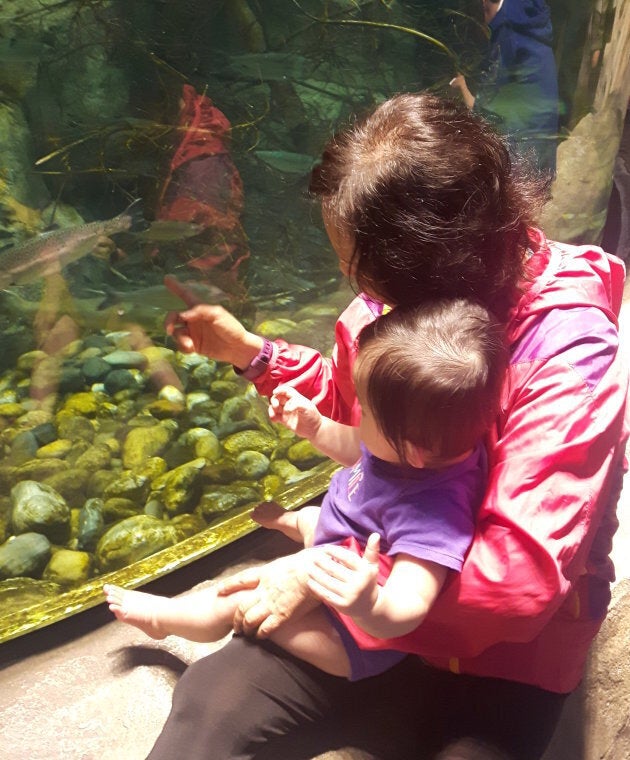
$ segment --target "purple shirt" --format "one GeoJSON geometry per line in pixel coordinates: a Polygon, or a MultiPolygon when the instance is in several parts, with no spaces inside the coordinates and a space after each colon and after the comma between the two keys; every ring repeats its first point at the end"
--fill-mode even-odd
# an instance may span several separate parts
{"type": "Polygon", "coordinates": [[[487,460],[485,450],[481,444],[464,460],[441,470],[423,469],[386,462],[371,454],[361,445],[362,457],[353,467],[342,470],[333,477],[322,507],[315,534],[315,544],[340,543],[352,535],[363,547],[372,531],[381,535],[381,553],[393,556],[402,552],[417,559],[431,561],[457,571],[461,569],[465,555],[471,543],[475,527],[475,515],[484,493],[487,474],[487,460]]]}

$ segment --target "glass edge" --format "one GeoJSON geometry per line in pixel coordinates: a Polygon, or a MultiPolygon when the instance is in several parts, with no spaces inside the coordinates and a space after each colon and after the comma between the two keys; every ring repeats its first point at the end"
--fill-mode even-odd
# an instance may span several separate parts
{"type": "MultiPolygon", "coordinates": [[[[137,587],[162,577],[203,557],[256,530],[260,527],[249,518],[253,506],[241,513],[225,519],[188,538],[121,569],[94,578],[79,587],[62,593],[54,598],[37,603],[9,616],[9,620],[4,622],[0,616],[0,644],[49,625],[96,606],[104,602],[102,587],[104,583],[111,583],[129,588],[137,587]]],[[[276,496],[275,500],[287,509],[293,509],[303,505],[310,499],[320,495],[327,490],[331,477],[340,466],[333,462],[327,462],[315,469],[309,477],[287,488],[276,496]]]]}

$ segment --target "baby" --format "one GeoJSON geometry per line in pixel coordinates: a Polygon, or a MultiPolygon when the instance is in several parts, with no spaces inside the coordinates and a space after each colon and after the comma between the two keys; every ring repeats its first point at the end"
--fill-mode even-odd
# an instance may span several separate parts
{"type": "MultiPolygon", "coordinates": [[[[334,475],[321,507],[309,506],[292,513],[271,502],[259,505],[251,516],[260,523],[312,548],[307,585],[321,603],[299,618],[292,618],[270,636],[277,645],[326,672],[354,680],[378,674],[405,657],[405,653],[379,647],[378,640],[400,637],[421,625],[450,572],[460,571],[474,532],[475,513],[484,493],[487,469],[483,437],[497,417],[508,356],[502,327],[487,310],[476,304],[460,299],[429,302],[413,309],[397,308],[368,325],[361,333],[353,376],[363,416],[358,427],[345,426],[321,415],[314,404],[288,385],[277,387],[270,401],[270,419],[288,427],[347,468],[334,475]]],[[[110,609],[118,619],[134,625],[156,639],[172,634],[198,641],[215,641],[229,633],[236,609],[250,589],[220,597],[212,587],[178,598],[166,598],[106,585],[104,589],[110,609]]]]}

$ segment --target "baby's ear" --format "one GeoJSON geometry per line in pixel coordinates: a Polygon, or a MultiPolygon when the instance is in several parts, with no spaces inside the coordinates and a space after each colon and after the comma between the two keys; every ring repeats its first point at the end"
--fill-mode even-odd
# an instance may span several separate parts
{"type": "Polygon", "coordinates": [[[426,451],[412,444],[407,442],[405,451],[407,462],[412,466],[418,468],[425,468],[426,451]]]}

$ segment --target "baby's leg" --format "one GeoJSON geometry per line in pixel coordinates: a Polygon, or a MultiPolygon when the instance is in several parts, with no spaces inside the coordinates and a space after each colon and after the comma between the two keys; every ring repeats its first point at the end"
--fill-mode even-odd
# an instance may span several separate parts
{"type": "Polygon", "coordinates": [[[339,634],[330,621],[324,606],[322,604],[296,620],[290,619],[269,636],[273,642],[293,655],[332,675],[349,678],[351,670],[349,659],[339,634]]]}
{"type": "Polygon", "coordinates": [[[169,598],[137,591],[128,590],[112,585],[104,585],[104,592],[110,609],[119,620],[135,626],[153,638],[160,639],[168,635],[177,635],[192,641],[207,642],[218,640],[230,632],[236,607],[250,591],[239,592],[223,597],[218,597],[213,587],[207,588],[179,597],[169,598]]]}

